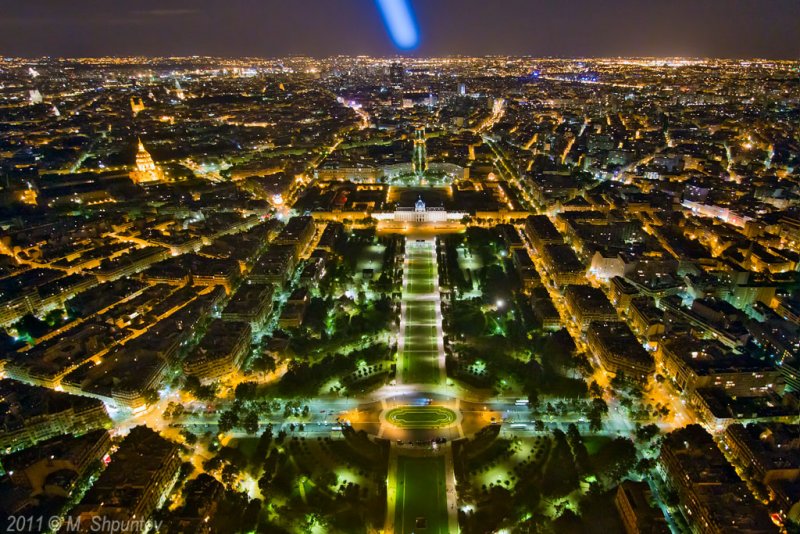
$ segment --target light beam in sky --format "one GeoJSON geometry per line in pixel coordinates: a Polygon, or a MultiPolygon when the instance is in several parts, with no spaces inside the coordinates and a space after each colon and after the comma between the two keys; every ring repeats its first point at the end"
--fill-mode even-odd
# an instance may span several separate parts
{"type": "Polygon", "coordinates": [[[414,48],[419,44],[419,33],[412,9],[410,4],[410,0],[376,0],[376,3],[379,8],[388,31],[393,41],[397,47],[406,50],[414,48]]]}

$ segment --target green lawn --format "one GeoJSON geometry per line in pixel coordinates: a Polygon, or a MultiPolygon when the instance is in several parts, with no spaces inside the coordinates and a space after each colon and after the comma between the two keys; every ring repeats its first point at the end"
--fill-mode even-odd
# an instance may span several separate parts
{"type": "Polygon", "coordinates": [[[406,319],[408,323],[421,323],[434,324],[436,319],[436,312],[434,304],[431,302],[423,302],[408,301],[406,307],[406,319]]]}
{"type": "Polygon", "coordinates": [[[438,383],[440,376],[436,332],[436,327],[428,325],[406,325],[405,342],[403,353],[406,382],[415,383],[438,383]]]}
{"type": "Polygon", "coordinates": [[[448,534],[448,521],[445,478],[444,457],[424,458],[416,458],[399,456],[397,470],[397,497],[395,521],[395,531],[401,534],[422,533],[448,534]],[[424,519],[424,529],[417,527],[417,519],[424,519]]]}
{"type": "Polygon", "coordinates": [[[404,406],[392,409],[385,415],[388,422],[400,428],[413,429],[433,429],[442,428],[453,424],[456,420],[456,414],[448,408],[440,406],[404,406]]]}
{"type": "Polygon", "coordinates": [[[415,295],[428,294],[433,292],[434,288],[433,282],[429,279],[416,279],[410,277],[409,282],[407,286],[407,291],[409,295],[415,295]]]}
{"type": "Polygon", "coordinates": [[[408,285],[406,289],[407,293],[411,295],[430,293],[434,291],[434,278],[437,274],[434,260],[428,250],[418,250],[412,249],[409,254],[408,275],[408,285]]]}
{"type": "Polygon", "coordinates": [[[436,341],[436,326],[427,324],[410,324],[406,326],[406,345],[407,347],[411,345],[415,350],[426,349],[430,349],[435,350],[437,345],[436,341]]]}
{"type": "Polygon", "coordinates": [[[404,372],[404,381],[408,383],[438,383],[440,379],[436,323],[436,303],[432,301],[413,301],[414,296],[429,294],[434,291],[437,273],[436,264],[429,248],[419,249],[409,248],[408,283],[405,290],[405,345],[401,356],[404,372]]]}
{"type": "Polygon", "coordinates": [[[403,354],[404,372],[404,379],[406,383],[435,384],[439,382],[440,374],[438,362],[438,351],[416,351],[405,349],[403,354]]]}

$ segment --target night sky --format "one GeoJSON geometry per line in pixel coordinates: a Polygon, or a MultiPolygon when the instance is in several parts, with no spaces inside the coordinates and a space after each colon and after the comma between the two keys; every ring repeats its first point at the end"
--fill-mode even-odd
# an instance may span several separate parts
{"type": "MultiPolygon", "coordinates": [[[[546,56],[666,56],[800,58],[800,0],[411,0],[419,25],[421,41],[417,48],[402,53],[417,56],[507,54],[546,56]]],[[[393,55],[400,52],[393,45],[373,0],[0,0],[0,54],[7,56],[194,55],[276,57],[295,53],[323,57],[340,54],[393,55]]]]}

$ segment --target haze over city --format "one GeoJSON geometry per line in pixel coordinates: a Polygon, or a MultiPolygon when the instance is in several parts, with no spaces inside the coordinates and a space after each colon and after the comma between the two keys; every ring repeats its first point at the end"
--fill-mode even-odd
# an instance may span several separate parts
{"type": "MultiPolygon", "coordinates": [[[[504,54],[567,57],[662,56],[792,59],[800,55],[800,35],[797,31],[800,6],[795,0],[678,0],[668,2],[629,0],[594,1],[510,0],[409,0],[420,29],[420,42],[410,53],[421,56],[504,54]]],[[[116,1],[4,0],[0,31],[0,51],[9,56],[145,56],[200,55],[235,57],[249,56],[274,57],[297,54],[325,57],[342,54],[391,55],[397,52],[385,34],[379,10],[374,0],[306,0],[302,2],[252,2],[248,0],[158,0],[116,1]]]]}

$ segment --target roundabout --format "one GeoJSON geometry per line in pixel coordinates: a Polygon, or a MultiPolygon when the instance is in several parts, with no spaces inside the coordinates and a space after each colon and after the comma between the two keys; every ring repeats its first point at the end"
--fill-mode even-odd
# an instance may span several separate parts
{"type": "Polygon", "coordinates": [[[458,419],[456,412],[448,408],[441,406],[400,406],[387,411],[385,415],[385,421],[390,424],[398,428],[412,430],[431,430],[444,428],[452,425],[456,423],[458,419]]]}

